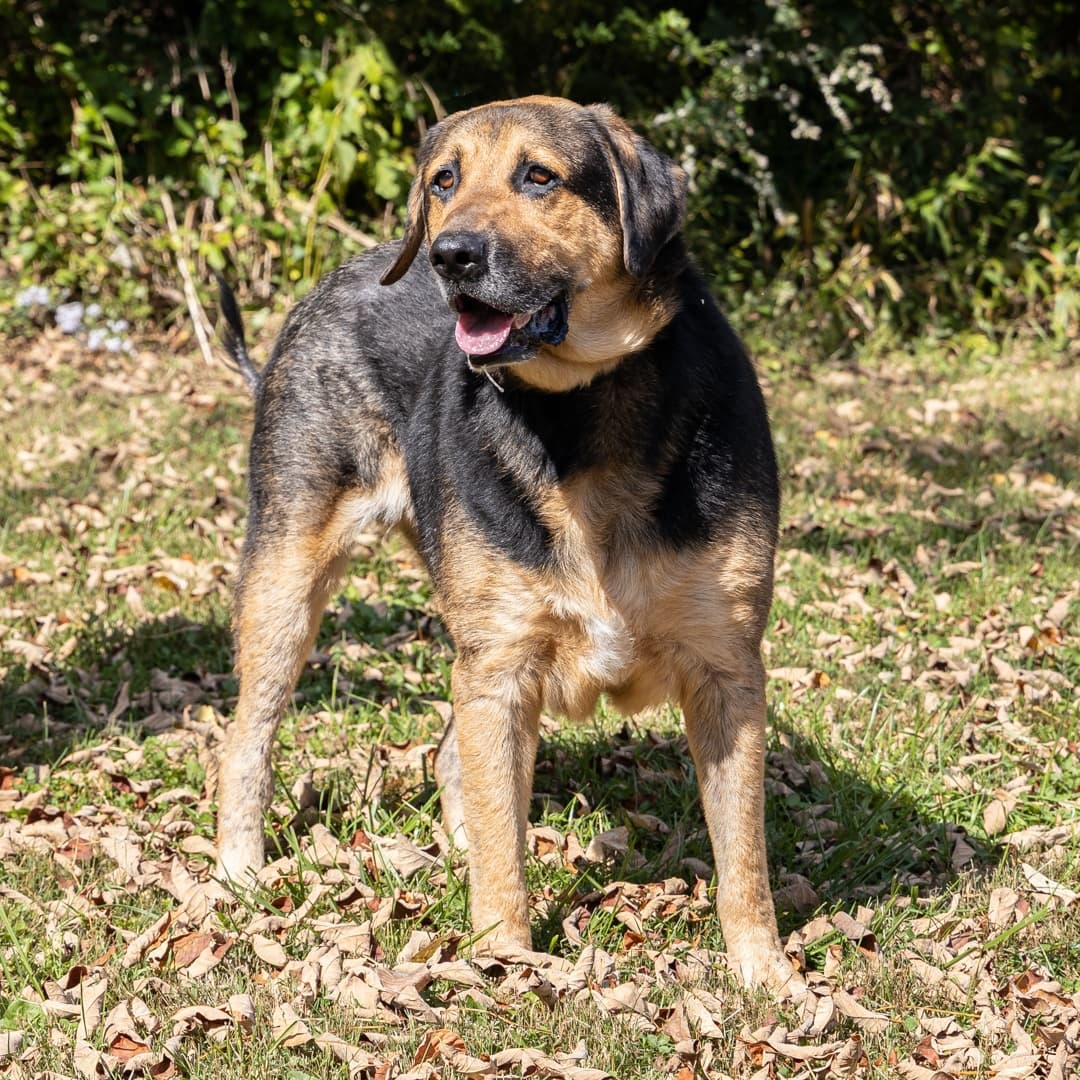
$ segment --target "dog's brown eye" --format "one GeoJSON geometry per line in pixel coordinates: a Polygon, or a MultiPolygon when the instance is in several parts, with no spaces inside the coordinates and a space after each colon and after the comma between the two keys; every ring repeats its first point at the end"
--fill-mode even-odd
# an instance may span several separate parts
{"type": "Polygon", "coordinates": [[[453,171],[449,169],[442,169],[435,174],[432,181],[432,186],[441,191],[448,191],[453,188],[455,181],[455,177],[453,171]]]}
{"type": "Polygon", "coordinates": [[[538,186],[546,186],[552,183],[555,179],[555,175],[551,170],[539,165],[531,165],[526,174],[527,181],[538,186]]]}

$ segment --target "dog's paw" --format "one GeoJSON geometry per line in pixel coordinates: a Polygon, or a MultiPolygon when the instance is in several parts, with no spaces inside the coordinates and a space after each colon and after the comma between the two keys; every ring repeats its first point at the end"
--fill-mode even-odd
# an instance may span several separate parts
{"type": "Polygon", "coordinates": [[[215,877],[221,882],[247,886],[254,881],[257,874],[265,862],[265,848],[261,834],[258,843],[245,845],[234,842],[224,842],[219,844],[215,877]]]}
{"type": "Polygon", "coordinates": [[[745,952],[738,956],[729,956],[729,962],[744,986],[748,988],[762,987],[768,990],[779,1000],[802,1001],[807,995],[807,986],[801,975],[794,970],[786,956],[778,950],[769,948],[745,952]]]}

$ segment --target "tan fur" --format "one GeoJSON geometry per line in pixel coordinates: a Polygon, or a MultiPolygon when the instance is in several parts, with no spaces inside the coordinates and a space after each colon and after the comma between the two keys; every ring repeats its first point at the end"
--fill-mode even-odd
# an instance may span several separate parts
{"type": "Polygon", "coordinates": [[[726,537],[704,549],[636,559],[631,545],[606,558],[600,537],[635,504],[617,478],[592,475],[545,492],[544,515],[555,534],[562,572],[528,571],[491,550],[463,519],[454,523],[455,544],[443,560],[445,618],[461,652],[454,673],[455,716],[461,755],[477,929],[498,923],[497,935],[528,943],[523,843],[540,709],[574,717],[590,716],[601,692],[627,712],[671,699],[682,703],[715,853],[719,884],[717,906],[730,950],[744,978],[782,984],[792,979],[780,952],[768,883],[762,822],[765,728],[764,673],[757,646],[768,610],[771,574],[768,544],[748,522],[736,523],[726,537]]]}

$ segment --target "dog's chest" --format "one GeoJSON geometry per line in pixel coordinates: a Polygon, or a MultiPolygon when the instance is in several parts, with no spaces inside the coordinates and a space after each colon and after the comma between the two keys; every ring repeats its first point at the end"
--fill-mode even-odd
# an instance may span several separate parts
{"type": "Polygon", "coordinates": [[[636,516],[624,489],[595,474],[585,483],[564,487],[550,493],[545,509],[555,537],[556,569],[546,576],[541,602],[548,612],[554,657],[544,684],[547,709],[572,717],[591,715],[600,693],[616,691],[631,682],[641,661],[643,640],[647,633],[650,583],[641,563],[643,552],[629,544],[612,542],[636,516]]]}
{"type": "Polygon", "coordinates": [[[590,716],[602,692],[619,699],[634,698],[634,709],[667,697],[667,687],[659,671],[649,671],[654,652],[649,631],[650,598],[644,581],[634,571],[629,559],[616,574],[598,575],[589,567],[548,592],[544,600],[551,617],[553,657],[545,682],[545,701],[547,710],[574,718],[590,716]],[[646,692],[645,683],[652,684],[646,692]]]}

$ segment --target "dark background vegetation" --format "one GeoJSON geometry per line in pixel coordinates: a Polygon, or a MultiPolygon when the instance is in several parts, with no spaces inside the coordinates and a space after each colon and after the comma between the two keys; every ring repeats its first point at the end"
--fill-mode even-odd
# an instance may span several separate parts
{"type": "Polygon", "coordinates": [[[57,297],[95,302],[125,317],[163,319],[184,311],[176,261],[183,259],[201,288],[211,268],[224,268],[262,303],[283,287],[292,296],[368,238],[392,236],[408,185],[418,136],[439,112],[539,91],[612,104],[692,172],[690,241],[723,298],[746,325],[763,318],[806,332],[824,352],[867,337],[922,333],[997,341],[1018,327],[1074,343],[1080,300],[1080,154],[1074,110],[1080,83],[1080,10],[1072,0],[767,0],[744,4],[553,0],[509,4],[488,0],[354,2],[350,0],[0,0],[0,300],[33,281],[48,283],[57,297]]]}

